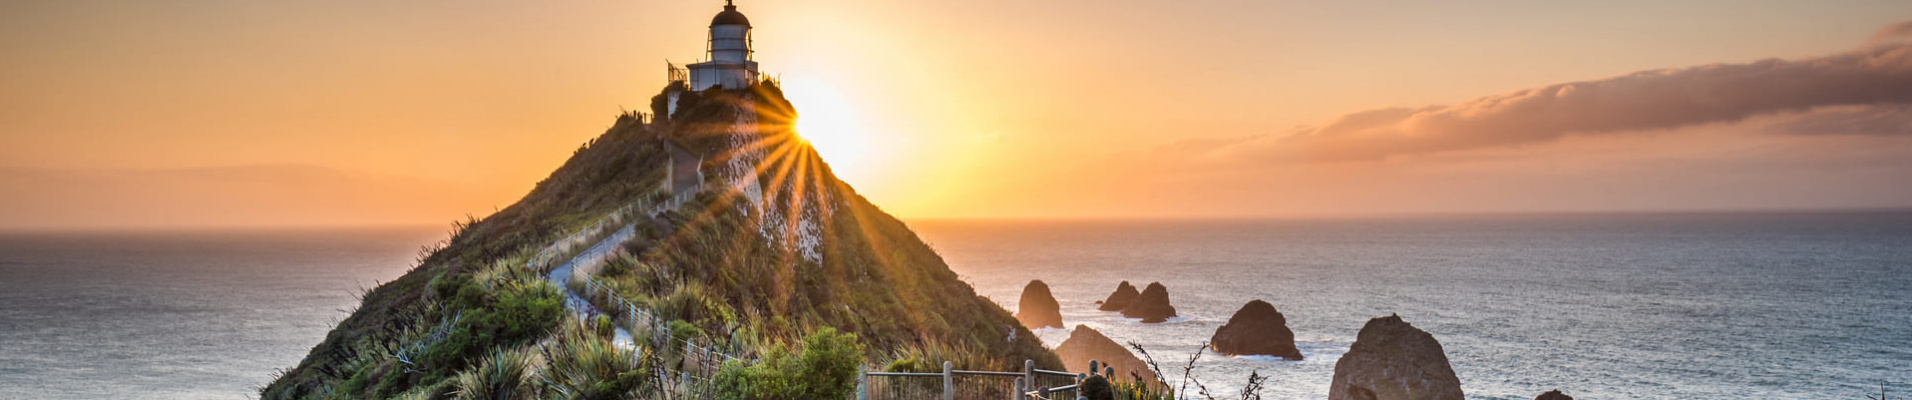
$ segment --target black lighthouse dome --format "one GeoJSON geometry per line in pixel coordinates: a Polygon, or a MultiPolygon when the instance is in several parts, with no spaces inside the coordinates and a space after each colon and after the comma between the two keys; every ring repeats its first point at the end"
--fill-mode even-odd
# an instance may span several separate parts
{"type": "Polygon", "coordinates": [[[746,16],[740,12],[736,11],[736,7],[728,0],[727,1],[723,11],[716,15],[710,26],[727,25],[742,25],[746,27],[751,26],[746,16]]]}

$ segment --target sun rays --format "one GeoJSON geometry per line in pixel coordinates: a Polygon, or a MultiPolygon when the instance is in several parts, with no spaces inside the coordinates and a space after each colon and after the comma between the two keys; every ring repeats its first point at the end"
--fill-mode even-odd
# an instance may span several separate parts
{"type": "Polygon", "coordinates": [[[796,113],[787,103],[771,100],[779,97],[766,92],[728,100],[741,114],[735,124],[712,124],[729,129],[691,129],[701,135],[714,135],[697,140],[723,143],[711,147],[703,167],[716,170],[711,179],[721,180],[706,185],[710,194],[690,203],[684,213],[690,217],[687,226],[696,227],[715,223],[727,213],[744,212],[748,226],[734,231],[734,237],[725,245],[733,255],[760,240],[773,247],[778,256],[774,279],[783,287],[790,287],[801,265],[825,265],[824,257],[839,250],[832,247],[842,242],[836,216],[846,206],[857,221],[853,224],[857,242],[869,246],[880,264],[889,264],[881,238],[864,222],[861,209],[844,201],[855,192],[835,177],[832,169],[812,142],[798,135],[796,113]]]}

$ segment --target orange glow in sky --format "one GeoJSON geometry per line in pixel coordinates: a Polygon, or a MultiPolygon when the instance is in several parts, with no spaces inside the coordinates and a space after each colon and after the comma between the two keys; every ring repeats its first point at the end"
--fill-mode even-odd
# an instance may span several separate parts
{"type": "MultiPolygon", "coordinates": [[[[1875,49],[1903,42],[1886,26],[1912,19],[1912,2],[1858,1],[1754,3],[1727,1],[1552,3],[1306,2],[1302,1],[1098,2],[822,0],[807,2],[738,1],[754,25],[755,59],[782,82],[801,115],[798,128],[840,176],[885,210],[907,217],[1162,218],[1391,213],[1909,208],[1912,145],[1893,122],[1912,119],[1898,101],[1758,104],[1722,120],[1693,113],[1646,118],[1679,105],[1631,110],[1574,101],[1639,95],[1678,83],[1623,78],[1640,71],[1681,71],[1703,83],[1707,65],[1746,66],[1765,59],[1833,61],[1842,54],[1881,60],[1883,71],[1854,81],[1889,89],[1896,54],[1875,49]],[[1490,107],[1538,97],[1563,99],[1526,114],[1490,107]],[[1824,132],[1813,129],[1862,129],[1841,120],[1880,122],[1883,130],[1824,132]]],[[[440,223],[514,202],[624,109],[642,109],[664,84],[666,60],[680,64],[702,58],[706,26],[723,1],[529,3],[510,1],[192,1],[77,0],[0,2],[0,188],[0,228],[20,227],[440,223]]],[[[1720,87],[1698,95],[1841,97],[1720,87]]]]}
{"type": "Polygon", "coordinates": [[[807,141],[825,158],[839,178],[852,180],[861,178],[868,172],[863,169],[872,167],[864,164],[872,151],[873,140],[866,136],[857,112],[859,108],[837,91],[832,83],[794,79],[782,82],[788,99],[801,106],[796,128],[798,135],[807,141]]]}

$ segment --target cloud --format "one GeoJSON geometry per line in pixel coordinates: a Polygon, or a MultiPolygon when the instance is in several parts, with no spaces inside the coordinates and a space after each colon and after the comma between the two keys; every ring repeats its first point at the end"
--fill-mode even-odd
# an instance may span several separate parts
{"type": "MultiPolygon", "coordinates": [[[[1611,78],[1558,84],[1479,98],[1455,105],[1414,108],[1384,108],[1353,113],[1286,135],[1276,135],[1216,149],[1203,157],[1226,162],[1274,163],[1368,161],[1397,156],[1542,143],[1573,134],[1594,135],[1637,132],[1741,121],[1751,117],[1795,113],[1836,106],[1885,106],[1844,116],[1814,115],[1827,120],[1799,122],[1778,132],[1806,134],[1855,133],[1861,129],[1869,134],[1900,133],[1904,130],[1876,129],[1906,120],[1903,104],[1912,102],[1912,43],[1879,44],[1855,51],[1798,60],[1769,59],[1745,64],[1715,64],[1676,69],[1643,71],[1611,78]]],[[[1907,24],[1899,24],[1881,31],[1881,35],[1907,24]]]]}
{"type": "Polygon", "coordinates": [[[1896,41],[1906,39],[1912,39],[1912,21],[1905,21],[1886,26],[1876,31],[1869,41],[1872,43],[1882,43],[1896,41]]]}
{"type": "Polygon", "coordinates": [[[1889,105],[1833,107],[1817,110],[1813,112],[1784,116],[1765,126],[1764,130],[1771,133],[1799,135],[1854,135],[1877,136],[1912,135],[1912,105],[1896,104],[1889,105]]]}

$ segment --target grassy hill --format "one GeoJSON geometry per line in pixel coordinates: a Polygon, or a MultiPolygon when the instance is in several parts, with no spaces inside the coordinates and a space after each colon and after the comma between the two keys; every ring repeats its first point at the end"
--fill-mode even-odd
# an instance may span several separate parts
{"type": "MultiPolygon", "coordinates": [[[[657,332],[630,326],[637,349],[608,347],[611,321],[580,321],[563,306],[566,288],[544,280],[533,259],[553,242],[637,200],[669,197],[657,189],[667,180],[673,152],[696,154],[703,190],[680,208],[634,220],[635,232],[593,275],[618,298],[671,322],[669,335],[753,356],[724,367],[727,374],[760,373],[813,359],[783,357],[829,344],[878,369],[925,369],[948,358],[964,368],[1016,369],[1028,358],[1045,368],[1060,369],[1061,363],[1008,313],[957,278],[940,257],[901,222],[854,193],[791,129],[796,113],[777,87],[766,84],[743,90],[680,92],[676,114],[654,121],[626,114],[516,203],[489,216],[455,224],[450,240],[422,251],[417,268],[366,293],[361,304],[300,362],[261,390],[261,398],[442,398],[458,392],[471,396],[503,390],[543,397],[618,398],[658,389],[656,378],[688,365],[674,349],[646,345],[657,332]]],[[[662,116],[668,97],[662,94],[652,108],[662,116]]]]}

